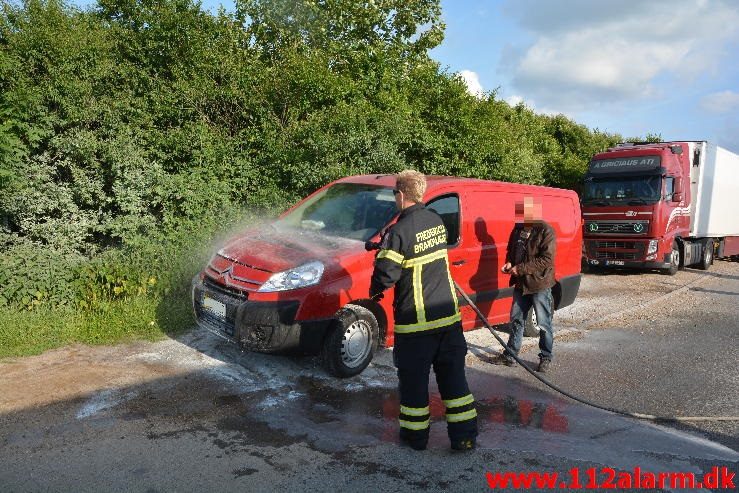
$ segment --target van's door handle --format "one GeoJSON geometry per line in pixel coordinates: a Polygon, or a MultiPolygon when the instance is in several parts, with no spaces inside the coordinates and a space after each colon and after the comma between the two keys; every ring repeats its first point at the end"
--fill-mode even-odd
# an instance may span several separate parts
{"type": "Polygon", "coordinates": [[[460,260],[452,262],[452,265],[457,266],[465,264],[467,262],[464,260],[460,260]]]}

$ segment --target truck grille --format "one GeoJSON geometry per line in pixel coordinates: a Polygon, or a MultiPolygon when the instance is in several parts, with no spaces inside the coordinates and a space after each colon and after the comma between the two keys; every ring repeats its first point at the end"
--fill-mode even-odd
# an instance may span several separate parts
{"type": "Polygon", "coordinates": [[[593,243],[596,248],[624,249],[636,249],[636,243],[627,241],[594,241],[593,243]]]}
{"type": "Polygon", "coordinates": [[[646,251],[647,241],[601,240],[587,240],[586,245],[587,253],[590,258],[606,260],[639,260],[643,259],[646,251]]]}
{"type": "Polygon", "coordinates": [[[644,235],[648,233],[649,225],[649,221],[613,221],[600,220],[596,221],[587,221],[585,227],[586,234],[615,234],[638,235],[644,235]]]}
{"type": "Polygon", "coordinates": [[[636,253],[630,252],[624,252],[602,251],[596,251],[596,259],[606,259],[629,260],[636,260],[636,253]]]}

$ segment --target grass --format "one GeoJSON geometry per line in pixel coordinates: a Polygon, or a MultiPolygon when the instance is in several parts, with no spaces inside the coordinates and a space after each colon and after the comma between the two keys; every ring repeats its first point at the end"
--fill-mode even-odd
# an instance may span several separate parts
{"type": "Polygon", "coordinates": [[[206,263],[217,243],[270,214],[234,209],[193,224],[183,226],[178,232],[169,235],[165,241],[154,241],[143,238],[135,247],[125,251],[111,251],[100,261],[100,265],[109,267],[124,266],[134,273],[143,272],[157,279],[156,288],[145,293],[111,301],[97,301],[92,309],[79,310],[41,305],[31,310],[12,308],[0,308],[0,358],[39,354],[47,350],[75,343],[91,345],[113,344],[138,340],[156,340],[180,334],[194,326],[190,296],[190,280],[206,263]]]}
{"type": "Polygon", "coordinates": [[[0,310],[0,358],[39,354],[47,350],[75,343],[94,345],[112,344],[140,340],[156,341],[167,336],[174,336],[191,328],[194,324],[189,297],[181,295],[168,297],[136,297],[121,301],[102,303],[92,310],[83,312],[59,308],[41,308],[29,311],[0,310]]]}

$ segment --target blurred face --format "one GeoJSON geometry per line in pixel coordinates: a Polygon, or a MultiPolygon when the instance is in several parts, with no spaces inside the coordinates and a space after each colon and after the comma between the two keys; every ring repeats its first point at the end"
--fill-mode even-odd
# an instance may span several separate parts
{"type": "Polygon", "coordinates": [[[516,202],[515,207],[515,217],[517,222],[521,222],[523,220],[524,214],[524,206],[523,202],[516,202]]]}
{"type": "Polygon", "coordinates": [[[542,206],[540,202],[536,199],[532,197],[525,197],[521,205],[522,209],[522,214],[524,222],[533,222],[542,219],[542,206]]]}

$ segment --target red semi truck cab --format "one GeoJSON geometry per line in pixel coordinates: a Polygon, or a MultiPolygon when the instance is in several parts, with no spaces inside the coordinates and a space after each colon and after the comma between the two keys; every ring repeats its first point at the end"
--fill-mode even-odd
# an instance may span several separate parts
{"type": "Polygon", "coordinates": [[[596,268],[629,267],[661,270],[674,275],[681,266],[694,265],[707,270],[716,255],[732,255],[737,253],[739,228],[731,207],[739,190],[736,186],[739,169],[739,156],[703,141],[690,142],[624,143],[592,157],[585,179],[581,199],[583,218],[583,256],[588,265],[596,268]]]}
{"type": "MultiPolygon", "coordinates": [[[[393,345],[393,296],[391,291],[379,302],[367,298],[376,251],[366,251],[365,242],[378,242],[382,232],[395,222],[398,215],[393,192],[396,182],[394,175],[364,175],[344,178],[326,185],[271,222],[256,226],[233,238],[213,256],[203,271],[193,279],[192,302],[198,324],[252,351],[322,353],[329,372],[342,377],[358,374],[366,367],[378,345],[393,345]]],[[[557,246],[553,295],[556,309],[573,303],[580,284],[581,218],[577,194],[569,190],[452,177],[428,176],[424,203],[441,217],[447,231],[449,261],[452,277],[488,317],[489,324],[508,323],[513,291],[508,274],[502,273],[508,238],[516,222],[515,203],[530,195],[542,203],[543,217],[555,230],[557,246]]],[[[464,330],[482,326],[471,307],[459,303],[464,330]]],[[[536,329],[531,319],[526,330],[536,329]]]]}

